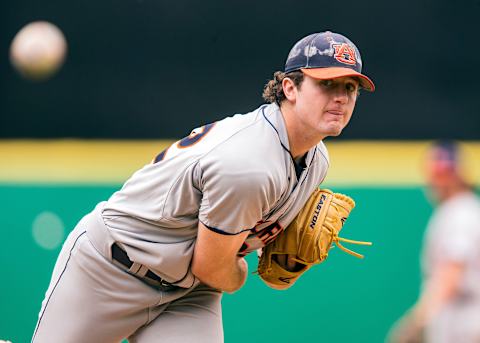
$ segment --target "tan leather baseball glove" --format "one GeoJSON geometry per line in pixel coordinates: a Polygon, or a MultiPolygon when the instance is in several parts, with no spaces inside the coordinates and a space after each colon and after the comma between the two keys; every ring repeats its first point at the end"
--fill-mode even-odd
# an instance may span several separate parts
{"type": "Polygon", "coordinates": [[[324,189],[316,189],[290,225],[272,242],[263,248],[258,265],[258,273],[262,279],[269,287],[277,289],[287,289],[307,270],[312,266],[323,262],[327,257],[333,243],[346,252],[362,259],[363,256],[342,246],[339,241],[370,246],[370,242],[355,241],[341,238],[338,235],[355,204],[351,197],[324,189]],[[295,269],[288,268],[284,261],[288,258],[296,262],[295,269]]]}

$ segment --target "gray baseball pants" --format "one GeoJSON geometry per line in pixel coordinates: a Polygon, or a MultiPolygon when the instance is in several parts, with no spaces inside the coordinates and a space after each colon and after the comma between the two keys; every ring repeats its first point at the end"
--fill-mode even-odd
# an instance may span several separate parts
{"type": "Polygon", "coordinates": [[[42,305],[32,342],[37,343],[84,343],[100,343],[121,342],[125,337],[130,342],[148,343],[153,342],[185,343],[198,342],[212,343],[223,342],[223,332],[221,308],[221,292],[202,284],[189,289],[179,288],[168,291],[162,291],[149,285],[140,277],[132,275],[112,262],[111,251],[112,242],[98,234],[102,228],[91,226],[99,225],[89,214],[82,219],[71,233],[64,244],[53,271],[52,278],[42,305]]]}

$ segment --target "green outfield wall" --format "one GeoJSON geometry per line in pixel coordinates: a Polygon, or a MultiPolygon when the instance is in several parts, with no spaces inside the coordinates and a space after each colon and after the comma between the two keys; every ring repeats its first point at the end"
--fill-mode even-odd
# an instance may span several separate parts
{"type": "MultiPolygon", "coordinates": [[[[339,249],[333,249],[326,263],[315,267],[307,273],[288,291],[269,290],[254,273],[250,275],[244,288],[233,295],[226,295],[223,300],[225,337],[226,343],[245,342],[382,342],[389,327],[415,300],[419,289],[419,266],[418,259],[424,228],[432,209],[426,198],[418,167],[426,142],[396,143],[343,142],[329,145],[332,159],[331,173],[325,185],[337,191],[351,195],[358,203],[341,234],[347,238],[373,241],[373,247],[361,247],[356,249],[367,256],[362,261],[344,253],[339,249]]],[[[107,199],[135,169],[146,163],[168,142],[56,141],[47,142],[23,141],[0,141],[0,239],[2,243],[0,254],[2,273],[0,288],[0,339],[8,339],[15,343],[29,342],[56,257],[66,236],[80,218],[94,207],[97,202],[107,199]]],[[[477,157],[479,144],[470,142],[466,148],[477,157]]],[[[256,269],[256,257],[251,254],[248,258],[251,272],[256,269]]]]}

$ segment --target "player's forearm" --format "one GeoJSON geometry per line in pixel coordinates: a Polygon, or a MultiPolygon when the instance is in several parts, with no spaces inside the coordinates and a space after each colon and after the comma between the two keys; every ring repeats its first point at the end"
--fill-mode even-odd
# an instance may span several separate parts
{"type": "Polygon", "coordinates": [[[463,265],[456,263],[446,263],[440,268],[435,273],[425,286],[421,296],[415,308],[415,315],[421,323],[427,323],[448,303],[457,295],[460,281],[463,274],[463,265]]]}
{"type": "Polygon", "coordinates": [[[248,268],[247,264],[244,258],[236,258],[231,263],[223,264],[216,266],[210,266],[207,268],[195,264],[195,260],[192,266],[192,271],[194,275],[204,283],[214,288],[227,292],[233,292],[241,288],[245,281],[247,276],[248,268]]]}
{"type": "Polygon", "coordinates": [[[430,321],[451,299],[455,295],[455,291],[448,283],[447,285],[438,287],[430,287],[426,289],[416,306],[414,310],[414,314],[417,320],[424,325],[430,321]]]}

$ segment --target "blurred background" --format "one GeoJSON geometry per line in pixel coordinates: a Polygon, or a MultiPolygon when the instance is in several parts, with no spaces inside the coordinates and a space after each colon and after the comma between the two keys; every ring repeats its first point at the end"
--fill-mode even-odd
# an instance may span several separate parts
{"type": "MultiPolygon", "coordinates": [[[[341,137],[326,140],[333,164],[325,185],[350,195],[358,202],[343,236],[375,242],[373,247],[360,249],[367,259],[360,261],[333,249],[329,261],[306,274],[291,290],[280,292],[269,289],[252,274],[243,290],[224,298],[225,342],[382,342],[389,327],[417,298],[420,277],[418,260],[424,228],[433,208],[424,191],[421,160],[427,143],[436,138],[459,139],[468,152],[473,184],[480,183],[480,115],[478,107],[479,60],[480,47],[478,43],[480,0],[436,0],[389,2],[267,0],[263,1],[175,0],[92,1],[20,0],[0,3],[0,228],[2,276],[0,286],[0,338],[22,343],[30,340],[55,259],[68,232],[98,201],[105,200],[133,173],[173,141],[190,133],[191,129],[236,113],[245,113],[260,106],[263,86],[276,70],[281,70],[289,50],[298,39],[310,33],[327,30],[342,33],[355,42],[362,54],[365,73],[375,81],[377,92],[361,94],[352,120],[341,137]],[[40,20],[52,22],[64,33],[68,48],[63,66],[45,80],[32,80],[19,75],[10,62],[10,45],[18,31],[28,23],[40,20]]],[[[255,257],[249,257],[251,271],[255,270],[255,257]]]]}

